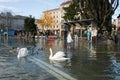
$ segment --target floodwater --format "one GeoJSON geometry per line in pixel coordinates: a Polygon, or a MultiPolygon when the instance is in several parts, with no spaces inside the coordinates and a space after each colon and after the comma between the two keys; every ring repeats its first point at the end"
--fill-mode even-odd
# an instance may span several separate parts
{"type": "Polygon", "coordinates": [[[16,38],[3,39],[2,37],[0,47],[0,80],[120,80],[120,47],[111,44],[107,45],[106,41],[100,41],[96,44],[88,43],[85,39],[79,40],[79,43],[77,43],[73,42],[72,47],[71,49],[67,49],[66,46],[66,42],[65,40],[53,39],[41,39],[43,38],[37,39],[28,39],[28,40],[16,38]],[[49,48],[52,48],[53,52],[54,53],[55,53],[60,50],[65,52],[67,57],[71,58],[72,59],[64,62],[62,62],[50,61],[49,59],[50,51],[49,53],[49,48]],[[38,53],[37,53],[29,54],[31,55],[26,57],[19,60],[17,58],[17,54],[14,50],[18,47],[27,47],[31,52],[32,50],[32,48],[39,48],[38,53]]]}

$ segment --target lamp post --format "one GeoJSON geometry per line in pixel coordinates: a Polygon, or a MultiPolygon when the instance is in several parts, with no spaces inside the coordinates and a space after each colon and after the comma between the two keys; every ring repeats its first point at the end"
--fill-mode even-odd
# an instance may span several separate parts
{"type": "MultiPolygon", "coordinates": [[[[80,36],[82,40],[82,26],[80,24],[80,36]]],[[[80,0],[79,5],[78,3],[79,6],[80,11],[81,9],[81,0],[80,0]]],[[[79,18],[81,22],[81,12],[79,12],[79,18]]]]}
{"type": "Polygon", "coordinates": [[[2,34],[3,30],[1,28],[0,33],[0,40],[2,40],[2,34]]]}
{"type": "Polygon", "coordinates": [[[8,39],[8,27],[6,27],[7,33],[7,41],[8,39]]]}
{"type": "MultiPolygon", "coordinates": [[[[78,20],[82,21],[81,20],[81,12],[77,12],[77,16],[78,20]]],[[[80,27],[80,36],[82,40],[82,27],[79,23],[80,27]]]]}
{"type": "Polygon", "coordinates": [[[6,31],[4,35],[4,38],[6,33],[7,39],[8,41],[8,15],[7,11],[5,17],[6,15],[6,31]]]}

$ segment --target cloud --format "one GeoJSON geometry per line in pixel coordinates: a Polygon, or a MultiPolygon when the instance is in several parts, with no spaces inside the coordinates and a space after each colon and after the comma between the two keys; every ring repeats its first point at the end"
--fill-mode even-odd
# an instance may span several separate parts
{"type": "Polygon", "coordinates": [[[17,10],[13,7],[1,6],[0,4],[0,11],[12,11],[17,10]]]}
{"type": "Polygon", "coordinates": [[[19,9],[17,9],[13,7],[1,6],[0,4],[0,12],[10,12],[15,15],[17,14],[18,15],[23,15],[23,12],[18,10],[19,9]]]}
{"type": "MultiPolygon", "coordinates": [[[[39,3],[42,3],[40,4],[44,6],[42,7],[45,7],[48,9],[51,9],[60,7],[60,5],[63,1],[64,3],[64,0],[53,0],[55,1],[51,0],[39,0],[39,3]],[[49,6],[50,7],[47,7],[45,6],[49,6]]],[[[37,0],[37,1],[38,1],[38,0],[37,0]]]]}
{"type": "Polygon", "coordinates": [[[0,0],[0,2],[17,2],[21,0],[19,0],[0,0]]]}
{"type": "Polygon", "coordinates": [[[47,6],[51,7],[52,6],[53,8],[54,5],[48,0],[40,0],[40,4],[41,3],[47,6]]]}

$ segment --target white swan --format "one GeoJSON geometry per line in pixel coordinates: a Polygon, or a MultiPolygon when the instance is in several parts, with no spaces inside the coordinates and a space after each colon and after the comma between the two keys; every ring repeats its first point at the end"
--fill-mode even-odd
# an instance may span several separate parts
{"type": "Polygon", "coordinates": [[[18,59],[24,57],[28,56],[28,49],[26,48],[19,48],[18,46],[17,50],[18,54],[17,57],[18,59]]]}
{"type": "Polygon", "coordinates": [[[70,58],[66,58],[65,56],[66,56],[64,52],[62,51],[58,51],[58,52],[54,54],[54,57],[53,54],[51,47],[49,50],[50,50],[50,54],[49,58],[50,60],[54,60],[61,61],[70,60],[70,58]]]}

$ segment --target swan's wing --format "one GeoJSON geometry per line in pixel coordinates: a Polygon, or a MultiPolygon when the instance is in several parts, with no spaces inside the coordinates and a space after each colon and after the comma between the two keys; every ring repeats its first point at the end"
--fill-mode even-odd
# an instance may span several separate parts
{"type": "Polygon", "coordinates": [[[28,51],[27,48],[21,48],[18,53],[19,58],[20,57],[24,57],[28,55],[28,51]]]}
{"type": "Polygon", "coordinates": [[[60,58],[66,56],[64,52],[63,51],[59,51],[54,54],[54,55],[56,58],[60,58]]]}
{"type": "Polygon", "coordinates": [[[21,48],[21,49],[23,53],[27,53],[28,49],[27,51],[27,48],[21,48]]]}

